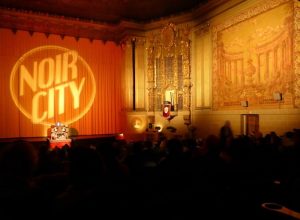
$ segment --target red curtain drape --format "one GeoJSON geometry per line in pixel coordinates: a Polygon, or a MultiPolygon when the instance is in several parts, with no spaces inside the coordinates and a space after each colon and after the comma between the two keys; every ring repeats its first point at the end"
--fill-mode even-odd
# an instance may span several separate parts
{"type": "MultiPolygon", "coordinates": [[[[15,33],[9,29],[0,29],[0,138],[21,137],[37,137],[46,136],[50,124],[59,121],[63,123],[69,123],[72,132],[79,135],[113,134],[121,132],[121,111],[122,107],[121,86],[121,81],[123,54],[121,47],[112,42],[104,42],[97,40],[90,41],[89,39],[82,38],[78,39],[68,36],[62,37],[58,35],[46,35],[42,33],[31,33],[24,31],[18,31],[15,33]],[[49,50],[46,46],[61,47],[74,52],[78,55],[76,66],[78,78],[72,78],[72,73],[68,73],[68,81],[61,82],[54,78],[51,85],[51,76],[56,77],[57,55],[60,53],[63,58],[64,51],[60,52],[56,50],[49,50]],[[37,68],[36,72],[41,83],[44,87],[31,85],[34,80],[28,81],[24,80],[24,74],[28,69],[27,79],[34,79],[34,63],[36,63],[37,68]],[[41,118],[43,114],[48,114],[47,120],[37,122],[28,116],[32,116],[35,112],[41,118]],[[38,101],[37,111],[32,112],[34,99],[38,101]],[[52,118],[49,109],[53,104],[55,111],[52,118]],[[39,66],[43,63],[42,67],[48,71],[42,74],[39,66]],[[28,52],[40,47],[44,49],[32,53],[28,52]],[[74,95],[77,95],[78,106],[76,107],[74,95]],[[14,102],[12,91],[15,91],[16,96],[14,102]],[[26,68],[21,69],[19,64],[23,64],[26,68]],[[58,112],[57,108],[61,108],[61,112],[58,112]],[[12,78],[13,70],[16,71],[12,78]],[[49,68],[53,63],[53,69],[49,68]],[[50,70],[56,71],[50,74],[50,70]],[[24,91],[21,97],[21,91],[24,91]]],[[[71,57],[69,62],[72,62],[71,57]]],[[[67,70],[70,71],[71,67],[67,70]]]]}

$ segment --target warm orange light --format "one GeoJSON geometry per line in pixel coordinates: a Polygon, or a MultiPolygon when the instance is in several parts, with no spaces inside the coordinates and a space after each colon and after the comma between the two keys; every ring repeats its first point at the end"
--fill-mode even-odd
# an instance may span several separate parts
{"type": "Polygon", "coordinates": [[[122,133],[121,133],[117,135],[116,139],[119,140],[124,140],[125,138],[124,134],[122,133]]]}
{"type": "Polygon", "coordinates": [[[136,117],[137,118],[135,118],[132,120],[133,128],[138,129],[142,128],[142,120],[141,119],[136,117]]]}
{"type": "Polygon", "coordinates": [[[54,45],[48,45],[35,48],[24,54],[15,64],[12,70],[10,78],[10,91],[14,102],[21,112],[34,123],[45,124],[50,124],[58,120],[62,121],[67,124],[71,124],[81,118],[88,112],[92,105],[96,94],[96,85],[93,73],[90,67],[83,58],[79,55],[77,51],[54,45]],[[72,106],[74,114],[66,116],[64,115],[67,104],[72,106]],[[86,94],[86,90],[90,96],[84,98],[88,100],[83,106],[81,102],[83,94],[86,94]],[[31,103],[25,102],[25,97],[31,97],[31,103]]]}

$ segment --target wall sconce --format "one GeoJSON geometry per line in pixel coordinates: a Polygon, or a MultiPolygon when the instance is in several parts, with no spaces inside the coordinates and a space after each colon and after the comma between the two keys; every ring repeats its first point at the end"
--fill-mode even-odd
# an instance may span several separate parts
{"type": "Polygon", "coordinates": [[[162,128],[159,126],[155,126],[155,130],[158,132],[161,132],[162,128]]]}
{"type": "Polygon", "coordinates": [[[125,137],[123,133],[120,133],[116,135],[116,140],[125,140],[125,137]]]}
{"type": "Polygon", "coordinates": [[[137,117],[134,117],[132,120],[132,125],[134,129],[138,129],[142,128],[142,125],[143,123],[141,119],[137,117]]]}
{"type": "Polygon", "coordinates": [[[241,106],[244,107],[248,107],[248,101],[241,101],[241,106]]]}
{"type": "Polygon", "coordinates": [[[279,92],[275,92],[274,94],[273,92],[273,99],[276,101],[281,101],[283,99],[282,95],[283,94],[279,92]]]}

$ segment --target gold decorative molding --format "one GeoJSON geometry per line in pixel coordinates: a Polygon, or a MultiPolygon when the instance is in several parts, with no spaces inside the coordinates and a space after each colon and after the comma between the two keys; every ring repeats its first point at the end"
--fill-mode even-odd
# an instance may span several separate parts
{"type": "Polygon", "coordinates": [[[294,92],[293,82],[294,78],[293,69],[293,42],[292,38],[293,28],[293,6],[292,1],[282,0],[276,0],[269,4],[264,4],[251,8],[223,23],[213,27],[213,84],[212,88],[213,94],[213,109],[241,109],[241,101],[248,101],[250,107],[273,108],[278,108],[278,101],[273,99],[273,94],[279,92],[284,95],[284,99],[280,102],[280,106],[284,108],[290,108],[294,107],[294,92]]]}
{"type": "Polygon", "coordinates": [[[127,36],[122,39],[121,38],[120,44],[123,45],[130,45],[131,48],[132,42],[136,43],[134,44],[140,46],[141,46],[145,45],[146,41],[146,38],[141,36],[137,36],[131,35],[132,36],[127,36]]]}
{"type": "Polygon", "coordinates": [[[82,38],[88,38],[91,42],[94,40],[113,41],[118,43],[124,38],[131,35],[142,36],[146,31],[158,29],[162,28],[166,22],[172,22],[179,24],[190,22],[196,25],[203,22],[203,18],[207,20],[225,10],[246,0],[213,0],[215,1],[204,2],[194,9],[179,15],[174,15],[158,19],[143,23],[121,20],[117,23],[114,24],[110,23],[98,22],[93,20],[67,17],[63,16],[51,15],[46,13],[23,10],[12,9],[0,7],[0,27],[8,28],[14,31],[20,30],[27,31],[31,33],[38,32],[44,33],[49,36],[49,34],[57,34],[63,37],[66,36],[72,36],[77,39],[82,38]]]}
{"type": "Polygon", "coordinates": [[[294,30],[293,45],[294,57],[293,62],[294,60],[295,81],[294,85],[295,99],[295,107],[300,108],[300,2],[295,0],[294,3],[294,30]]]}
{"type": "Polygon", "coordinates": [[[159,31],[150,32],[147,38],[147,69],[148,111],[160,111],[164,101],[170,101],[174,107],[174,111],[190,110],[191,100],[191,85],[192,87],[190,72],[190,42],[189,38],[190,32],[190,28],[186,25],[180,26],[176,26],[172,23],[169,23],[159,31]]]}
{"type": "Polygon", "coordinates": [[[210,28],[210,24],[211,23],[208,22],[204,23],[200,25],[195,28],[195,34],[197,35],[201,35],[205,33],[209,32],[210,28]]]}
{"type": "Polygon", "coordinates": [[[84,20],[76,18],[71,18],[62,16],[58,16],[50,15],[42,13],[36,13],[29,11],[22,11],[6,9],[0,8],[0,27],[10,29],[14,31],[21,30],[28,31],[31,33],[35,32],[39,32],[47,34],[56,34],[62,36],[72,36],[77,39],[82,38],[87,38],[91,40],[113,41],[118,43],[129,34],[130,34],[130,30],[134,31],[135,35],[143,35],[141,34],[144,30],[144,25],[132,22],[123,21],[115,25],[96,22],[92,20],[84,20]]]}
{"type": "Polygon", "coordinates": [[[276,7],[282,4],[293,1],[294,0],[273,0],[271,1],[267,1],[263,4],[261,4],[255,7],[249,9],[241,13],[237,16],[222,23],[213,27],[213,32],[215,33],[226,28],[227,28],[240,22],[242,22],[267,11],[276,7]]]}

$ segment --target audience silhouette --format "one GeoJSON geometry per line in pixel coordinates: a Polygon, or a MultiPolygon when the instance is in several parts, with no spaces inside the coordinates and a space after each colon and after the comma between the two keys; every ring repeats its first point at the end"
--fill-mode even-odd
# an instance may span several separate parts
{"type": "Polygon", "coordinates": [[[204,138],[186,139],[177,136],[170,139],[164,138],[154,143],[150,141],[129,142],[117,140],[93,143],[87,141],[80,144],[72,142],[72,147],[50,149],[45,145],[37,147],[27,141],[18,141],[6,144],[0,148],[0,216],[4,219],[14,219],[18,217],[39,218],[77,218],[81,217],[87,219],[98,218],[123,218],[127,217],[144,219],[158,217],[192,219],[196,218],[209,219],[227,218],[236,219],[252,219],[256,218],[271,219],[285,219],[261,207],[261,203],[270,202],[281,204],[296,211],[300,211],[299,201],[300,195],[300,134],[299,130],[289,131],[282,138],[274,132],[265,135],[249,136],[234,136],[229,121],[225,121],[218,135],[211,134],[204,138]]]}

